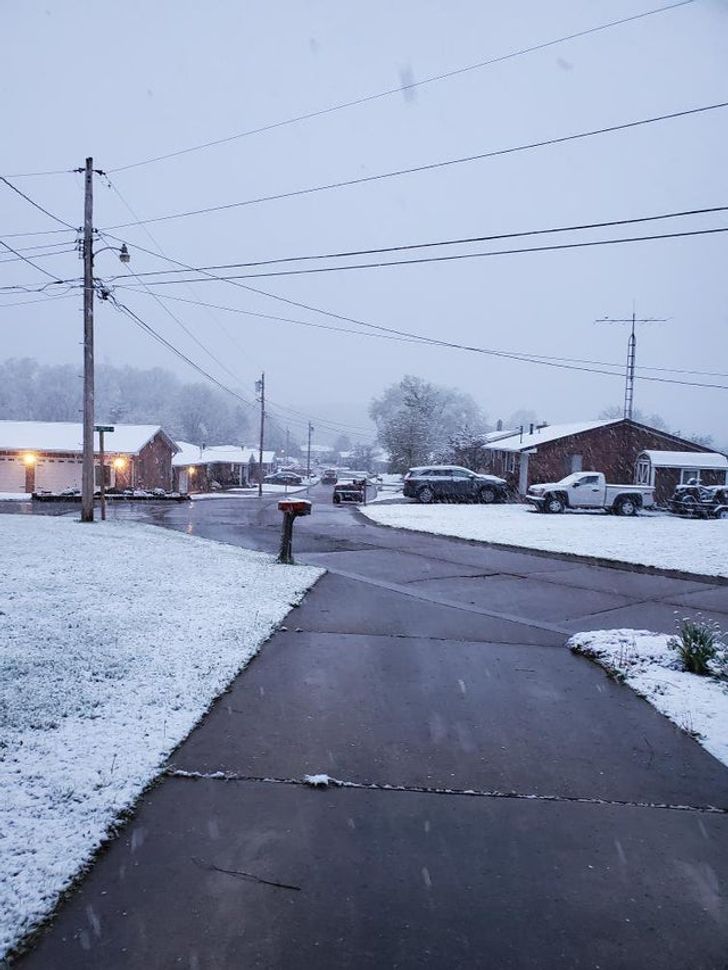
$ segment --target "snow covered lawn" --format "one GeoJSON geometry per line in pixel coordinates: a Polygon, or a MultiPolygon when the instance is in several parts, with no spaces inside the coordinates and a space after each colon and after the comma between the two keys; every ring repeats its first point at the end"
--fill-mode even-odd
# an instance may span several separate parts
{"type": "Polygon", "coordinates": [[[634,517],[619,517],[599,512],[550,515],[536,512],[524,505],[460,505],[403,503],[390,505],[378,504],[360,510],[373,520],[384,525],[475,540],[549,551],[562,552],[708,575],[728,576],[728,520],[691,520],[665,514],[647,513],[634,517]]]}
{"type": "Polygon", "coordinates": [[[0,501],[28,501],[32,499],[32,493],[3,492],[0,492],[0,501]]]}
{"type": "Polygon", "coordinates": [[[278,566],[270,556],[143,525],[112,522],[83,525],[71,517],[0,516],[0,948],[0,956],[52,908],[58,896],[104,840],[116,820],[156,775],[165,759],[321,573],[317,568],[278,566]]]}
{"type": "Polygon", "coordinates": [[[626,683],[678,726],[692,735],[716,758],[728,766],[728,681],[709,676],[700,676],[682,671],[676,652],[667,646],[671,636],[630,629],[618,629],[575,634],[568,642],[570,649],[593,659],[607,670],[620,676],[626,683]]]}
{"type": "MultiPolygon", "coordinates": [[[[237,487],[223,491],[191,493],[189,497],[194,501],[213,499],[245,498],[258,497],[258,485],[249,488],[237,487]]],[[[306,490],[306,485],[298,486],[289,486],[274,484],[263,484],[263,494],[292,494],[306,490]]]]}

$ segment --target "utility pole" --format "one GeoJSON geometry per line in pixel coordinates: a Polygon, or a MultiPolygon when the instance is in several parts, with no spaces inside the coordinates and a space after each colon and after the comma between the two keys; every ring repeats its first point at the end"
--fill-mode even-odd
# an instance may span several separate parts
{"type": "Polygon", "coordinates": [[[629,324],[631,328],[628,340],[626,367],[623,418],[633,420],[634,404],[634,392],[636,357],[637,346],[636,325],[657,322],[664,322],[664,318],[636,318],[636,312],[633,306],[633,312],[630,318],[613,318],[605,317],[594,321],[598,323],[629,324]]]}
{"type": "Polygon", "coordinates": [[[286,465],[290,464],[289,463],[290,445],[290,434],[288,426],[286,429],[286,443],[285,447],[286,465]]]}
{"type": "Polygon", "coordinates": [[[259,395],[259,399],[261,407],[260,414],[260,428],[259,451],[259,473],[258,494],[262,499],[263,489],[263,461],[264,439],[265,411],[265,373],[263,372],[260,380],[256,382],[256,390],[259,395]]]}
{"type": "Polygon", "coordinates": [[[310,485],[311,469],[311,439],[314,428],[310,421],[308,423],[308,434],[307,457],[307,477],[310,485]]]}
{"type": "Polygon", "coordinates": [[[93,276],[93,158],[86,158],[84,173],[85,186],[83,252],[84,268],[83,310],[84,324],[83,422],[82,495],[81,522],[94,522],[94,344],[94,329],[93,306],[94,295],[93,276]]]}

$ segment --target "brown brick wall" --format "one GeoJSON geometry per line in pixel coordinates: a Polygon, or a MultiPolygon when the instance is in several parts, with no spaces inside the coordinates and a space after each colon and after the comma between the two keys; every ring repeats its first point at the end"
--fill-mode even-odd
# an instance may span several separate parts
{"type": "Polygon", "coordinates": [[[172,465],[173,449],[165,437],[158,433],[140,452],[138,456],[133,458],[134,472],[134,487],[144,489],[162,488],[166,490],[172,490],[172,465]]]}
{"type": "MultiPolygon", "coordinates": [[[[537,454],[530,456],[528,483],[557,481],[572,472],[571,460],[574,455],[582,455],[582,471],[602,471],[610,483],[633,483],[636,458],[644,450],[659,450],[704,452],[712,450],[667,434],[629,421],[620,422],[540,445],[536,442],[537,454]]],[[[496,455],[491,467],[492,472],[505,478],[514,490],[518,489],[519,473],[517,456],[515,470],[507,471],[504,457],[496,455]]],[[[665,474],[665,486],[659,489],[658,501],[668,498],[672,491],[670,477],[665,474]]]]}

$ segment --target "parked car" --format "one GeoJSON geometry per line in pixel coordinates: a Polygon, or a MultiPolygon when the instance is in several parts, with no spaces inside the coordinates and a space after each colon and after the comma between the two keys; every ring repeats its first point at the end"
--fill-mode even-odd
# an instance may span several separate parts
{"type": "Polygon", "coordinates": [[[654,487],[648,486],[607,484],[604,475],[598,472],[583,472],[572,474],[557,482],[531,485],[525,498],[540,511],[559,514],[567,509],[603,509],[619,515],[636,515],[639,509],[652,507],[654,503],[654,487]]]}
{"type": "Polygon", "coordinates": [[[272,474],[265,476],[263,480],[265,484],[287,485],[289,486],[301,486],[303,483],[303,479],[299,475],[289,472],[277,472],[272,474]]]}
{"type": "Polygon", "coordinates": [[[321,484],[328,485],[335,485],[337,481],[337,469],[327,469],[322,472],[321,478],[321,484]]]}
{"type": "Polygon", "coordinates": [[[728,519],[728,485],[720,486],[704,486],[697,484],[677,486],[670,502],[670,509],[673,513],[684,516],[696,518],[713,518],[728,519]]]}
{"type": "Polygon", "coordinates": [[[439,500],[454,502],[475,502],[490,503],[506,501],[508,496],[506,480],[490,475],[477,474],[462,466],[438,465],[411,468],[404,477],[403,496],[417,499],[421,503],[427,504],[439,500]]]}
{"type": "Polygon", "coordinates": [[[334,504],[340,504],[343,502],[366,503],[366,496],[367,480],[365,476],[357,479],[353,478],[342,481],[338,481],[334,487],[332,500],[334,504]]]}

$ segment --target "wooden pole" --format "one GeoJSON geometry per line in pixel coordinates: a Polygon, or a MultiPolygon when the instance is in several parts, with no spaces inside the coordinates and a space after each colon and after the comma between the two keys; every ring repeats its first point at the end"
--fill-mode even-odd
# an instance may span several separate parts
{"type": "Polygon", "coordinates": [[[105,522],[106,516],[105,478],[104,430],[99,430],[100,473],[100,502],[101,520],[105,522]]]}
{"type": "Polygon", "coordinates": [[[83,415],[82,503],[81,514],[81,522],[93,522],[94,518],[94,332],[93,305],[94,294],[93,279],[93,159],[88,157],[85,164],[85,173],[84,232],[83,242],[84,278],[83,302],[84,334],[83,415]]]}
{"type": "Polygon", "coordinates": [[[261,406],[260,417],[259,461],[259,466],[258,470],[259,474],[258,493],[259,497],[262,497],[263,489],[263,461],[264,439],[265,405],[265,373],[263,372],[259,383],[260,389],[260,402],[261,406]]]}

